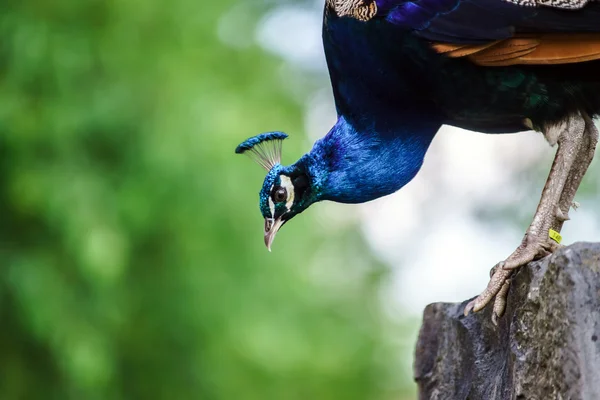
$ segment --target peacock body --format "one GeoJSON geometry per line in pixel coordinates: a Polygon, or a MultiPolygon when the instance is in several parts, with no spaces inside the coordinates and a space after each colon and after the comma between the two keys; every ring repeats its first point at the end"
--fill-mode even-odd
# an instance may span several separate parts
{"type": "Polygon", "coordinates": [[[397,191],[417,174],[430,144],[440,127],[447,124],[484,133],[515,133],[533,128],[542,132],[550,142],[559,144],[556,159],[533,221],[521,245],[509,258],[498,265],[488,287],[467,309],[479,310],[495,296],[494,317],[502,314],[511,270],[553,251],[557,245],[551,233],[558,234],[565,220],[578,186],[593,156],[598,134],[591,119],[600,114],[600,3],[579,0],[536,1],[532,0],[326,0],[324,15],[323,41],[338,116],[338,120],[327,135],[315,143],[311,151],[289,166],[280,165],[280,147],[268,149],[275,143],[280,146],[281,135],[266,134],[250,139],[238,147],[237,152],[252,151],[269,172],[260,194],[261,211],[265,219],[265,242],[269,248],[275,235],[282,225],[314,203],[323,200],[350,203],[366,202],[397,191]]]}

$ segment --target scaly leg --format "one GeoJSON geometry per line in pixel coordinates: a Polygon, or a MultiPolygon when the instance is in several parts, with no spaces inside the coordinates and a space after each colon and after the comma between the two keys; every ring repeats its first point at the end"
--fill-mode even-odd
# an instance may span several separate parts
{"type": "MultiPolygon", "coordinates": [[[[557,232],[560,232],[565,221],[569,220],[569,209],[574,206],[574,197],[585,174],[594,156],[599,135],[596,127],[591,119],[586,115],[584,115],[586,125],[583,142],[571,169],[560,199],[557,215],[551,228],[557,232]]],[[[511,279],[507,279],[496,296],[494,301],[492,319],[495,324],[497,323],[497,318],[502,316],[505,309],[508,291],[511,279]]],[[[553,247],[558,248],[560,244],[550,241],[550,243],[553,247]]]]}
{"type": "Polygon", "coordinates": [[[574,168],[579,158],[584,159],[590,158],[578,156],[583,152],[589,155],[589,149],[582,149],[587,139],[584,134],[586,130],[586,117],[575,115],[556,125],[547,127],[545,135],[549,140],[553,136],[557,136],[559,146],[537,210],[521,244],[506,260],[496,265],[492,271],[492,276],[485,290],[465,307],[465,316],[472,310],[476,312],[484,308],[496,295],[500,294],[495,302],[493,317],[494,321],[503,314],[509,285],[508,280],[514,269],[551,253],[557,248],[557,243],[548,237],[548,233],[551,228],[560,230],[565,215],[560,208],[561,200],[570,197],[569,204],[573,200],[570,191],[574,194],[582,178],[575,178],[577,172],[586,171],[587,165],[584,170],[582,161],[574,168]],[[568,193],[562,198],[566,188],[568,193]]]}
{"type": "Polygon", "coordinates": [[[569,220],[569,211],[573,204],[574,197],[587,170],[593,159],[599,136],[598,130],[591,119],[585,114],[586,130],[584,136],[584,141],[581,149],[574,163],[571,171],[564,188],[559,204],[559,209],[562,215],[557,220],[557,225],[553,226],[553,229],[560,233],[562,226],[565,221],[569,220]]]}

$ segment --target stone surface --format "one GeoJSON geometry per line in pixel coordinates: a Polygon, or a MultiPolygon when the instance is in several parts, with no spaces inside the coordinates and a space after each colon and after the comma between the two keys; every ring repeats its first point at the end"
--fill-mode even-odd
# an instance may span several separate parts
{"type": "Polygon", "coordinates": [[[426,307],[416,350],[414,372],[421,399],[450,400],[454,399],[491,400],[499,399],[538,400],[553,400],[600,399],[600,243],[576,243],[558,251],[553,255],[522,268],[514,274],[506,311],[496,327],[491,321],[491,307],[487,307],[484,311],[464,317],[463,310],[468,301],[459,304],[437,303],[426,307]]]}

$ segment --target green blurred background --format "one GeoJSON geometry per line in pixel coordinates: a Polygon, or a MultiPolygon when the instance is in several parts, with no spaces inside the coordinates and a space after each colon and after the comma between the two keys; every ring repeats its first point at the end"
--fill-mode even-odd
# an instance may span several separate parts
{"type": "MultiPolygon", "coordinates": [[[[415,332],[415,321],[394,325],[385,316],[376,293],[388,270],[373,259],[353,225],[322,234],[323,223],[311,211],[284,230],[271,255],[264,249],[257,195],[264,173],[246,158],[233,155],[234,146],[247,137],[270,128],[302,132],[302,106],[273,79],[281,63],[256,46],[228,47],[217,37],[219,19],[237,0],[208,1],[202,0],[27,1],[7,0],[0,6],[0,262],[0,399],[401,399],[415,396],[410,374],[412,343],[391,332],[415,332]]],[[[257,23],[271,5],[257,0],[245,20],[257,23]]],[[[294,137],[286,143],[286,157],[299,156],[307,143],[294,137]]]]}

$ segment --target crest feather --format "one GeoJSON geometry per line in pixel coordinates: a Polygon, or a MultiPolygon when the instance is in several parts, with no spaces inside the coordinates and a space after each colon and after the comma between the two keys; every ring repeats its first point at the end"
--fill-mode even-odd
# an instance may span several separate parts
{"type": "Polygon", "coordinates": [[[289,136],[282,132],[267,132],[250,138],[238,145],[235,151],[238,154],[247,154],[266,170],[269,171],[277,164],[281,163],[282,145],[282,141],[289,136]]]}

